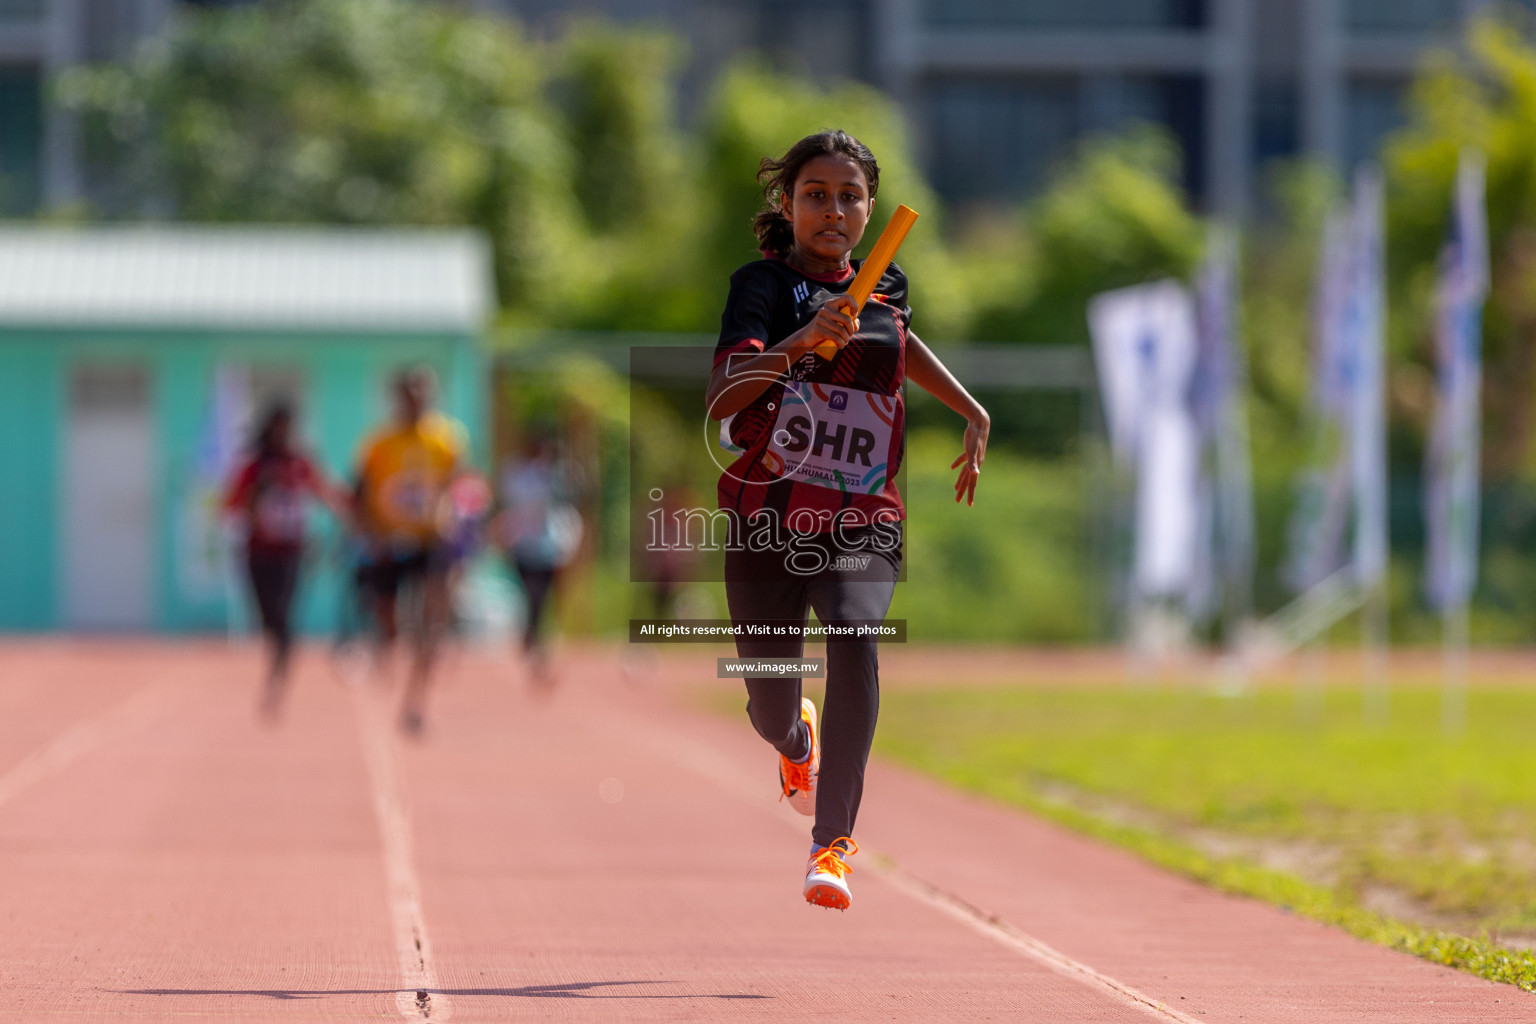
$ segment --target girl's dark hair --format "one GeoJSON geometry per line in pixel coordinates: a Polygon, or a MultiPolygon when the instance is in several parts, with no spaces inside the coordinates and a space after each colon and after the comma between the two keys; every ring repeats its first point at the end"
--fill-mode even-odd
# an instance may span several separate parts
{"type": "Polygon", "coordinates": [[[270,457],[277,454],[275,447],[275,436],[280,426],[291,426],[293,418],[293,407],[288,402],[280,400],[269,406],[260,420],[260,425],[256,433],[254,446],[258,457],[270,457]]]}
{"type": "Polygon", "coordinates": [[[762,158],[757,177],[763,185],[765,208],[755,216],[753,225],[760,251],[783,258],[793,247],[793,227],[781,208],[783,196],[792,191],[800,173],[807,163],[820,156],[841,156],[852,160],[865,174],[871,200],[876,195],[879,181],[879,167],[871,151],[856,138],[840,130],[828,129],[805,137],[796,143],[780,159],[762,158]]]}

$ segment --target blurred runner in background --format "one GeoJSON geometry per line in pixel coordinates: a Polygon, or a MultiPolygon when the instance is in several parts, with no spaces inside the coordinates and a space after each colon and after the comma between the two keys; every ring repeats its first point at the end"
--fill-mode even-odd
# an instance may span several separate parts
{"type": "Polygon", "coordinates": [[[400,632],[401,589],[411,591],[410,641],[411,661],[399,724],[406,733],[417,736],[423,729],[425,701],[438,648],[450,612],[449,571],[452,565],[450,487],[459,473],[466,443],[465,429],[456,421],[432,410],[436,382],[428,369],[415,368],[400,372],[392,384],[393,420],[364,443],[359,459],[355,499],[358,530],[367,557],[357,577],[386,651],[400,632]]]}
{"type": "Polygon", "coordinates": [[[450,582],[454,582],[482,549],[494,499],[492,489],[484,476],[474,472],[464,472],[453,481],[448,491],[448,522],[446,536],[451,567],[450,582]]]}
{"type": "Polygon", "coordinates": [[[318,500],[342,511],[345,503],[327,483],[312,461],[296,448],[293,439],[294,410],[284,402],[273,405],[260,419],[250,459],[238,470],[227,493],[225,509],[243,519],[246,554],[245,565],[269,652],[269,667],[259,705],[264,716],[273,720],[280,712],[289,674],[292,646],[291,606],[297,590],[305,549],[308,504],[318,500]]]}
{"type": "Polygon", "coordinates": [[[511,457],[503,467],[500,482],[501,510],[495,528],[525,596],[525,620],[521,646],[532,670],[535,683],[546,686],[553,682],[541,633],[542,622],[563,570],[574,560],[583,536],[583,521],[573,502],[577,482],[567,460],[560,457],[554,432],[539,429],[530,435],[522,458],[511,457]]]}

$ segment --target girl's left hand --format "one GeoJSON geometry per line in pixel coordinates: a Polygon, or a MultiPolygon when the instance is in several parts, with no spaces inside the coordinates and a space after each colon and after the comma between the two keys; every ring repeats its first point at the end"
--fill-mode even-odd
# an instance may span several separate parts
{"type": "Polygon", "coordinates": [[[952,469],[961,467],[955,488],[955,499],[957,503],[964,497],[968,506],[974,504],[974,493],[981,466],[985,458],[985,452],[990,429],[990,417],[983,411],[968,421],[964,436],[964,451],[951,465],[952,469]]]}

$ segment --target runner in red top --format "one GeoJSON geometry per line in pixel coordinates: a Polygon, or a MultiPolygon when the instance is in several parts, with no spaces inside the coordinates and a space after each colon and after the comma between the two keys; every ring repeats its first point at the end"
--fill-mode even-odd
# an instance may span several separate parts
{"type": "Polygon", "coordinates": [[[262,713],[271,719],[279,713],[287,682],[292,646],[291,605],[296,592],[305,548],[308,503],[316,500],[334,504],[333,493],[311,461],[295,448],[292,439],[293,412],[286,404],[275,405],[264,415],[251,458],[236,473],[226,499],[226,509],[243,517],[246,531],[246,569],[270,653],[269,668],[261,702],[262,713]]]}
{"type": "MultiPolygon", "coordinates": [[[[735,533],[725,555],[726,591],[733,623],[806,623],[811,608],[825,627],[855,630],[883,623],[900,570],[904,508],[894,480],[904,453],[902,383],[910,379],[967,420],[955,496],[971,505],[989,433],[989,416],[911,330],[906,277],[893,262],[861,312],[845,294],[857,271],[849,255],[864,234],[879,185],[878,163],[863,143],[841,131],[826,131],[798,141],[781,160],[765,159],[759,168],[767,205],[754,222],[763,257],[733,274],[706,400],[711,418],[727,421],[725,433],[741,454],[719,479],[719,507],[734,514],[735,533]],[[835,356],[825,360],[814,351],[828,341],[836,345],[835,356]]],[[[846,635],[827,639],[826,690],[820,730],[814,704],[801,696],[800,677],[748,677],[751,723],[779,751],[781,788],[797,811],[816,816],[803,894],[813,904],[844,909],[851,904],[846,857],[858,849],[851,837],[878,710],[878,645],[873,635],[846,635]]],[[[742,635],[736,641],[741,658],[799,658],[803,637],[742,635]]]]}

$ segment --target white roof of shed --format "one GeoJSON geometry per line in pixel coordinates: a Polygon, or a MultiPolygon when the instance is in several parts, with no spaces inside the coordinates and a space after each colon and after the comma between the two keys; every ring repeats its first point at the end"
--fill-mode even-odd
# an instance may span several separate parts
{"type": "Polygon", "coordinates": [[[0,324],[162,327],[212,327],[479,331],[494,308],[490,247],[482,235],[472,230],[189,226],[74,227],[0,227],[0,324]]]}

